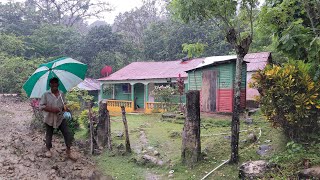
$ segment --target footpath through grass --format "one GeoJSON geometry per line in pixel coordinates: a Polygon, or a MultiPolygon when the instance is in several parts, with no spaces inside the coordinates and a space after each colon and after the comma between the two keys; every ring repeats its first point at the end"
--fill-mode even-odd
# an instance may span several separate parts
{"type": "MultiPolygon", "coordinates": [[[[131,146],[134,152],[141,152],[141,147],[140,134],[142,130],[146,135],[147,143],[147,147],[151,147],[160,153],[160,157],[165,164],[161,167],[137,165],[133,159],[138,155],[134,153],[122,156],[111,152],[106,152],[99,156],[95,156],[101,170],[105,173],[112,176],[117,179],[144,179],[150,176],[156,176],[161,179],[168,179],[169,171],[174,170],[174,175],[173,179],[200,179],[209,172],[224,161],[230,158],[230,126],[231,117],[226,116],[210,117],[201,117],[201,148],[206,157],[192,169],[190,169],[180,163],[181,149],[181,134],[183,127],[183,120],[175,120],[171,121],[163,120],[159,114],[153,115],[127,115],[131,146]]],[[[240,130],[245,130],[240,135],[240,142],[239,149],[241,161],[238,165],[225,165],[213,173],[208,179],[238,179],[238,168],[240,163],[251,160],[268,159],[269,157],[260,157],[256,152],[259,145],[264,144],[265,140],[270,140],[273,152],[283,151],[286,143],[280,131],[270,127],[270,125],[260,114],[254,116],[254,125],[245,125],[242,121],[240,130]],[[249,143],[244,141],[251,132],[257,135],[259,139],[256,144],[249,143]],[[259,136],[261,127],[261,136],[259,136]]],[[[112,143],[116,146],[124,142],[124,138],[115,137],[123,131],[122,116],[113,116],[111,119],[112,143]]],[[[79,138],[84,134],[78,133],[79,138]]]]}

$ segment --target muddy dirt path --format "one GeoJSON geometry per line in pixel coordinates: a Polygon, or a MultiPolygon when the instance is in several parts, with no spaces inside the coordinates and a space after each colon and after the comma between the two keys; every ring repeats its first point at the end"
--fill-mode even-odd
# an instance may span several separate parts
{"type": "Polygon", "coordinates": [[[102,176],[96,169],[94,162],[89,157],[85,156],[79,148],[74,146],[72,150],[77,153],[78,161],[74,162],[66,158],[64,142],[62,137],[58,137],[55,135],[53,139],[53,158],[45,158],[44,153],[45,153],[44,134],[37,131],[33,131],[29,128],[32,117],[32,112],[30,107],[27,103],[15,102],[12,99],[0,97],[0,179],[79,179],[111,179],[102,176]]]}

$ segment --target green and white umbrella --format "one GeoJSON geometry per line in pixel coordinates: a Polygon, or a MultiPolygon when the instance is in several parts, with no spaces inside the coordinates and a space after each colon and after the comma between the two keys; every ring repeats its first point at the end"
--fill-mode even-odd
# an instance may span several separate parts
{"type": "Polygon", "coordinates": [[[45,92],[50,89],[49,84],[49,80],[54,77],[57,77],[59,80],[59,90],[65,93],[66,92],[74,87],[84,80],[87,69],[87,65],[68,57],[62,57],[48,63],[42,64],[39,67],[28,79],[23,86],[23,88],[26,92],[29,98],[40,98],[43,94],[45,92]]]}

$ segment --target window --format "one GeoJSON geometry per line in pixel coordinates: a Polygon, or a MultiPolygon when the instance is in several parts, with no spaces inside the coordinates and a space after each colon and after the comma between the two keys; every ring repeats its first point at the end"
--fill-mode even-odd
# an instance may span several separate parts
{"type": "Polygon", "coordinates": [[[130,95],[131,91],[131,86],[128,82],[127,84],[122,84],[122,89],[123,93],[129,93],[130,95]]]}

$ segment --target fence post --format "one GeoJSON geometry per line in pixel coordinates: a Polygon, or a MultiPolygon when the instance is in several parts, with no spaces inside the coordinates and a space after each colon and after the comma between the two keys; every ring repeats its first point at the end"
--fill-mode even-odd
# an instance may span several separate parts
{"type": "Polygon", "coordinates": [[[97,136],[98,144],[101,148],[102,146],[104,149],[107,143],[107,128],[106,124],[107,118],[107,107],[106,103],[102,103],[102,101],[99,105],[99,121],[97,129],[97,136]]]}
{"type": "Polygon", "coordinates": [[[106,115],[107,119],[106,117],[106,123],[105,121],[107,131],[106,132],[107,137],[106,142],[107,140],[107,146],[109,150],[112,150],[112,146],[111,142],[112,144],[111,135],[111,125],[110,116],[109,112],[107,108],[107,103],[106,106],[106,115]]]}
{"type": "Polygon", "coordinates": [[[186,95],[186,108],[187,112],[182,135],[182,154],[181,152],[182,163],[191,167],[193,167],[194,164],[200,160],[201,151],[200,132],[200,92],[196,90],[192,91],[188,91],[186,95]]]}
{"type": "Polygon", "coordinates": [[[90,129],[90,153],[93,154],[94,154],[94,131],[93,127],[92,112],[92,105],[90,102],[89,107],[88,116],[90,123],[89,121],[90,129]]]}
{"type": "Polygon", "coordinates": [[[126,116],[125,107],[123,106],[121,106],[122,113],[122,117],[125,130],[126,142],[125,141],[126,146],[125,144],[126,148],[126,152],[131,153],[131,150],[129,137],[128,128],[126,116]]]}

